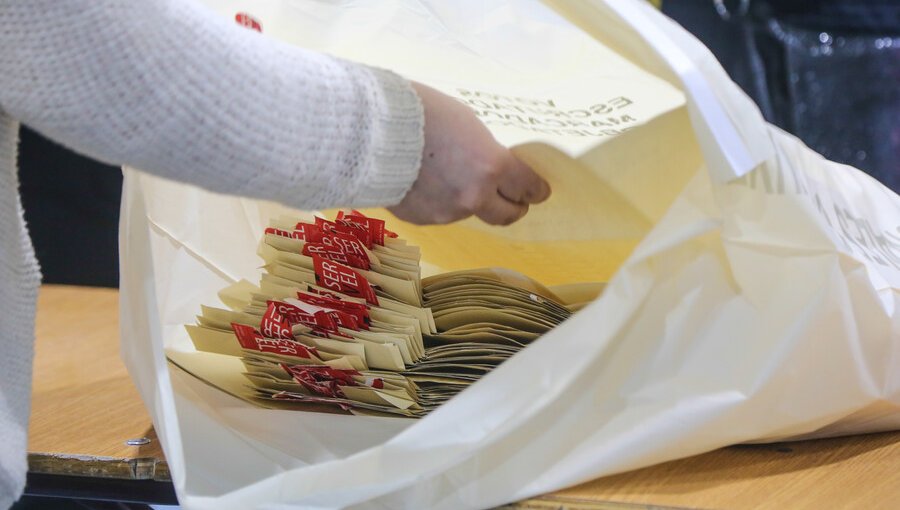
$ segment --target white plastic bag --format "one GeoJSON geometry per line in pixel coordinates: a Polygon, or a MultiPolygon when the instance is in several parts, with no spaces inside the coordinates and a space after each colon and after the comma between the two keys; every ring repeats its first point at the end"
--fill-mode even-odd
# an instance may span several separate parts
{"type": "Polygon", "coordinates": [[[239,368],[230,360],[194,351],[183,328],[219,289],[240,278],[257,279],[255,246],[266,220],[282,207],[213,194],[126,170],[121,229],[122,354],[149,410],[166,453],[179,499],[184,508],[482,508],[535,495],[594,478],[742,442],[900,429],[900,198],[861,172],[822,159],[793,138],[764,123],[755,107],[727,78],[703,46],[643,2],[618,0],[524,1],[422,1],[207,0],[224,14],[252,16],[268,35],[389,68],[468,100],[503,143],[548,142],[560,150],[529,143],[516,150],[554,181],[554,198],[511,229],[496,229],[473,222],[437,229],[390,225],[422,248],[430,272],[495,264],[514,268],[550,284],[610,278],[602,297],[421,421],[257,409],[168,366],[164,356],[205,367],[210,377],[239,368]],[[550,119],[578,118],[581,110],[602,125],[548,127],[550,119]],[[459,249],[463,242],[480,246],[480,251],[459,249]]]}

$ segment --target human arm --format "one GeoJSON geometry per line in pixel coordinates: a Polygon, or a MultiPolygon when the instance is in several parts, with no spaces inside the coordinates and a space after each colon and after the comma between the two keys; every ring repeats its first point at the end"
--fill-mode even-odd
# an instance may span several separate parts
{"type": "Polygon", "coordinates": [[[407,81],[395,75],[280,43],[224,20],[193,2],[166,0],[66,0],[9,0],[0,3],[0,108],[49,137],[87,155],[114,164],[128,164],[162,176],[196,184],[217,191],[277,200],[292,206],[311,208],[340,205],[382,205],[399,202],[417,176],[423,141],[421,104],[407,81]]]}
{"type": "Polygon", "coordinates": [[[491,223],[507,224],[527,212],[527,204],[543,200],[549,191],[544,182],[499,145],[468,108],[424,85],[410,83],[394,74],[282,44],[237,26],[188,1],[156,0],[133,2],[126,0],[5,0],[0,5],[0,107],[51,138],[98,159],[115,164],[127,164],[163,176],[196,184],[217,191],[276,200],[300,208],[387,205],[401,218],[417,223],[446,223],[474,214],[491,223]]]}

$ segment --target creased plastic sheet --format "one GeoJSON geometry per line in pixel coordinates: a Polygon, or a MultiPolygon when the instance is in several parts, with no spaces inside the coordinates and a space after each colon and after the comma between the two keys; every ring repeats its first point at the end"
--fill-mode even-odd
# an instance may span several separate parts
{"type": "Polygon", "coordinates": [[[121,235],[122,352],[164,446],[180,502],[187,509],[308,508],[486,508],[607,475],[742,442],[825,436],[900,428],[900,198],[856,169],[826,161],[790,136],[768,125],[695,40],[641,2],[607,1],[551,2],[581,28],[534,2],[346,2],[210,0],[226,16],[243,11],[257,18],[266,34],[400,71],[466,99],[465,90],[563,104],[570,110],[599,103],[635,106],[627,129],[594,136],[537,131],[518,122],[488,124],[497,136],[557,184],[554,197],[511,230],[467,222],[449,227],[420,228],[397,223],[390,226],[421,247],[430,272],[491,265],[511,267],[550,284],[609,279],[605,292],[594,302],[426,418],[417,421],[257,409],[167,364],[166,354],[181,364],[228,372],[231,359],[195,352],[182,326],[227,283],[258,275],[254,247],[266,218],[284,211],[281,206],[213,194],[126,169],[121,235]],[[586,182],[605,200],[586,205],[574,186],[586,182]],[[726,144],[713,135],[725,121],[733,139],[726,144]],[[430,52],[457,67],[420,60],[430,52]],[[660,54],[659,40],[674,46],[660,54]],[[673,54],[680,64],[665,71],[673,54]],[[684,86],[684,75],[702,85],[684,86]]]}

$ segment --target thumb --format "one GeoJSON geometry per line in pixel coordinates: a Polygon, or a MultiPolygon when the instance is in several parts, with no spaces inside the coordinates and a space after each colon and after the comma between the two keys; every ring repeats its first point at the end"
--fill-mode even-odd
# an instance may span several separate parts
{"type": "Polygon", "coordinates": [[[483,221],[489,224],[496,225],[508,225],[513,223],[523,217],[528,212],[528,205],[523,203],[518,203],[512,202],[501,196],[498,190],[475,211],[475,215],[483,221]]]}
{"type": "Polygon", "coordinates": [[[527,165],[514,155],[507,149],[505,156],[501,162],[502,168],[499,179],[498,190],[499,194],[508,201],[523,204],[534,204],[542,202],[550,196],[551,190],[549,184],[527,165]]]}

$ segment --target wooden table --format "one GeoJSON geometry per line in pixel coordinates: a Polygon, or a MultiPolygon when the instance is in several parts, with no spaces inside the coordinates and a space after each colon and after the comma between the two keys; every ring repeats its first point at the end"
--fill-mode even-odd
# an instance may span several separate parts
{"type": "Polygon", "coordinates": [[[154,431],[151,421],[119,356],[118,291],[111,289],[46,285],[41,289],[36,322],[36,348],[33,381],[32,411],[29,430],[29,467],[28,494],[165,503],[176,503],[163,453],[154,431]]]}
{"type": "MultiPolygon", "coordinates": [[[[119,357],[117,292],[113,290],[44,285],[39,299],[33,404],[29,445],[29,493],[80,496],[100,493],[104,498],[161,503],[174,503],[167,465],[147,415],[119,357]],[[147,444],[129,446],[125,441],[148,438],[147,444]]],[[[611,477],[504,507],[510,509],[554,510],[699,508],[710,509],[814,509],[847,508],[878,509],[900,508],[900,432],[842,438],[755,446],[738,446],[611,477]]]]}

